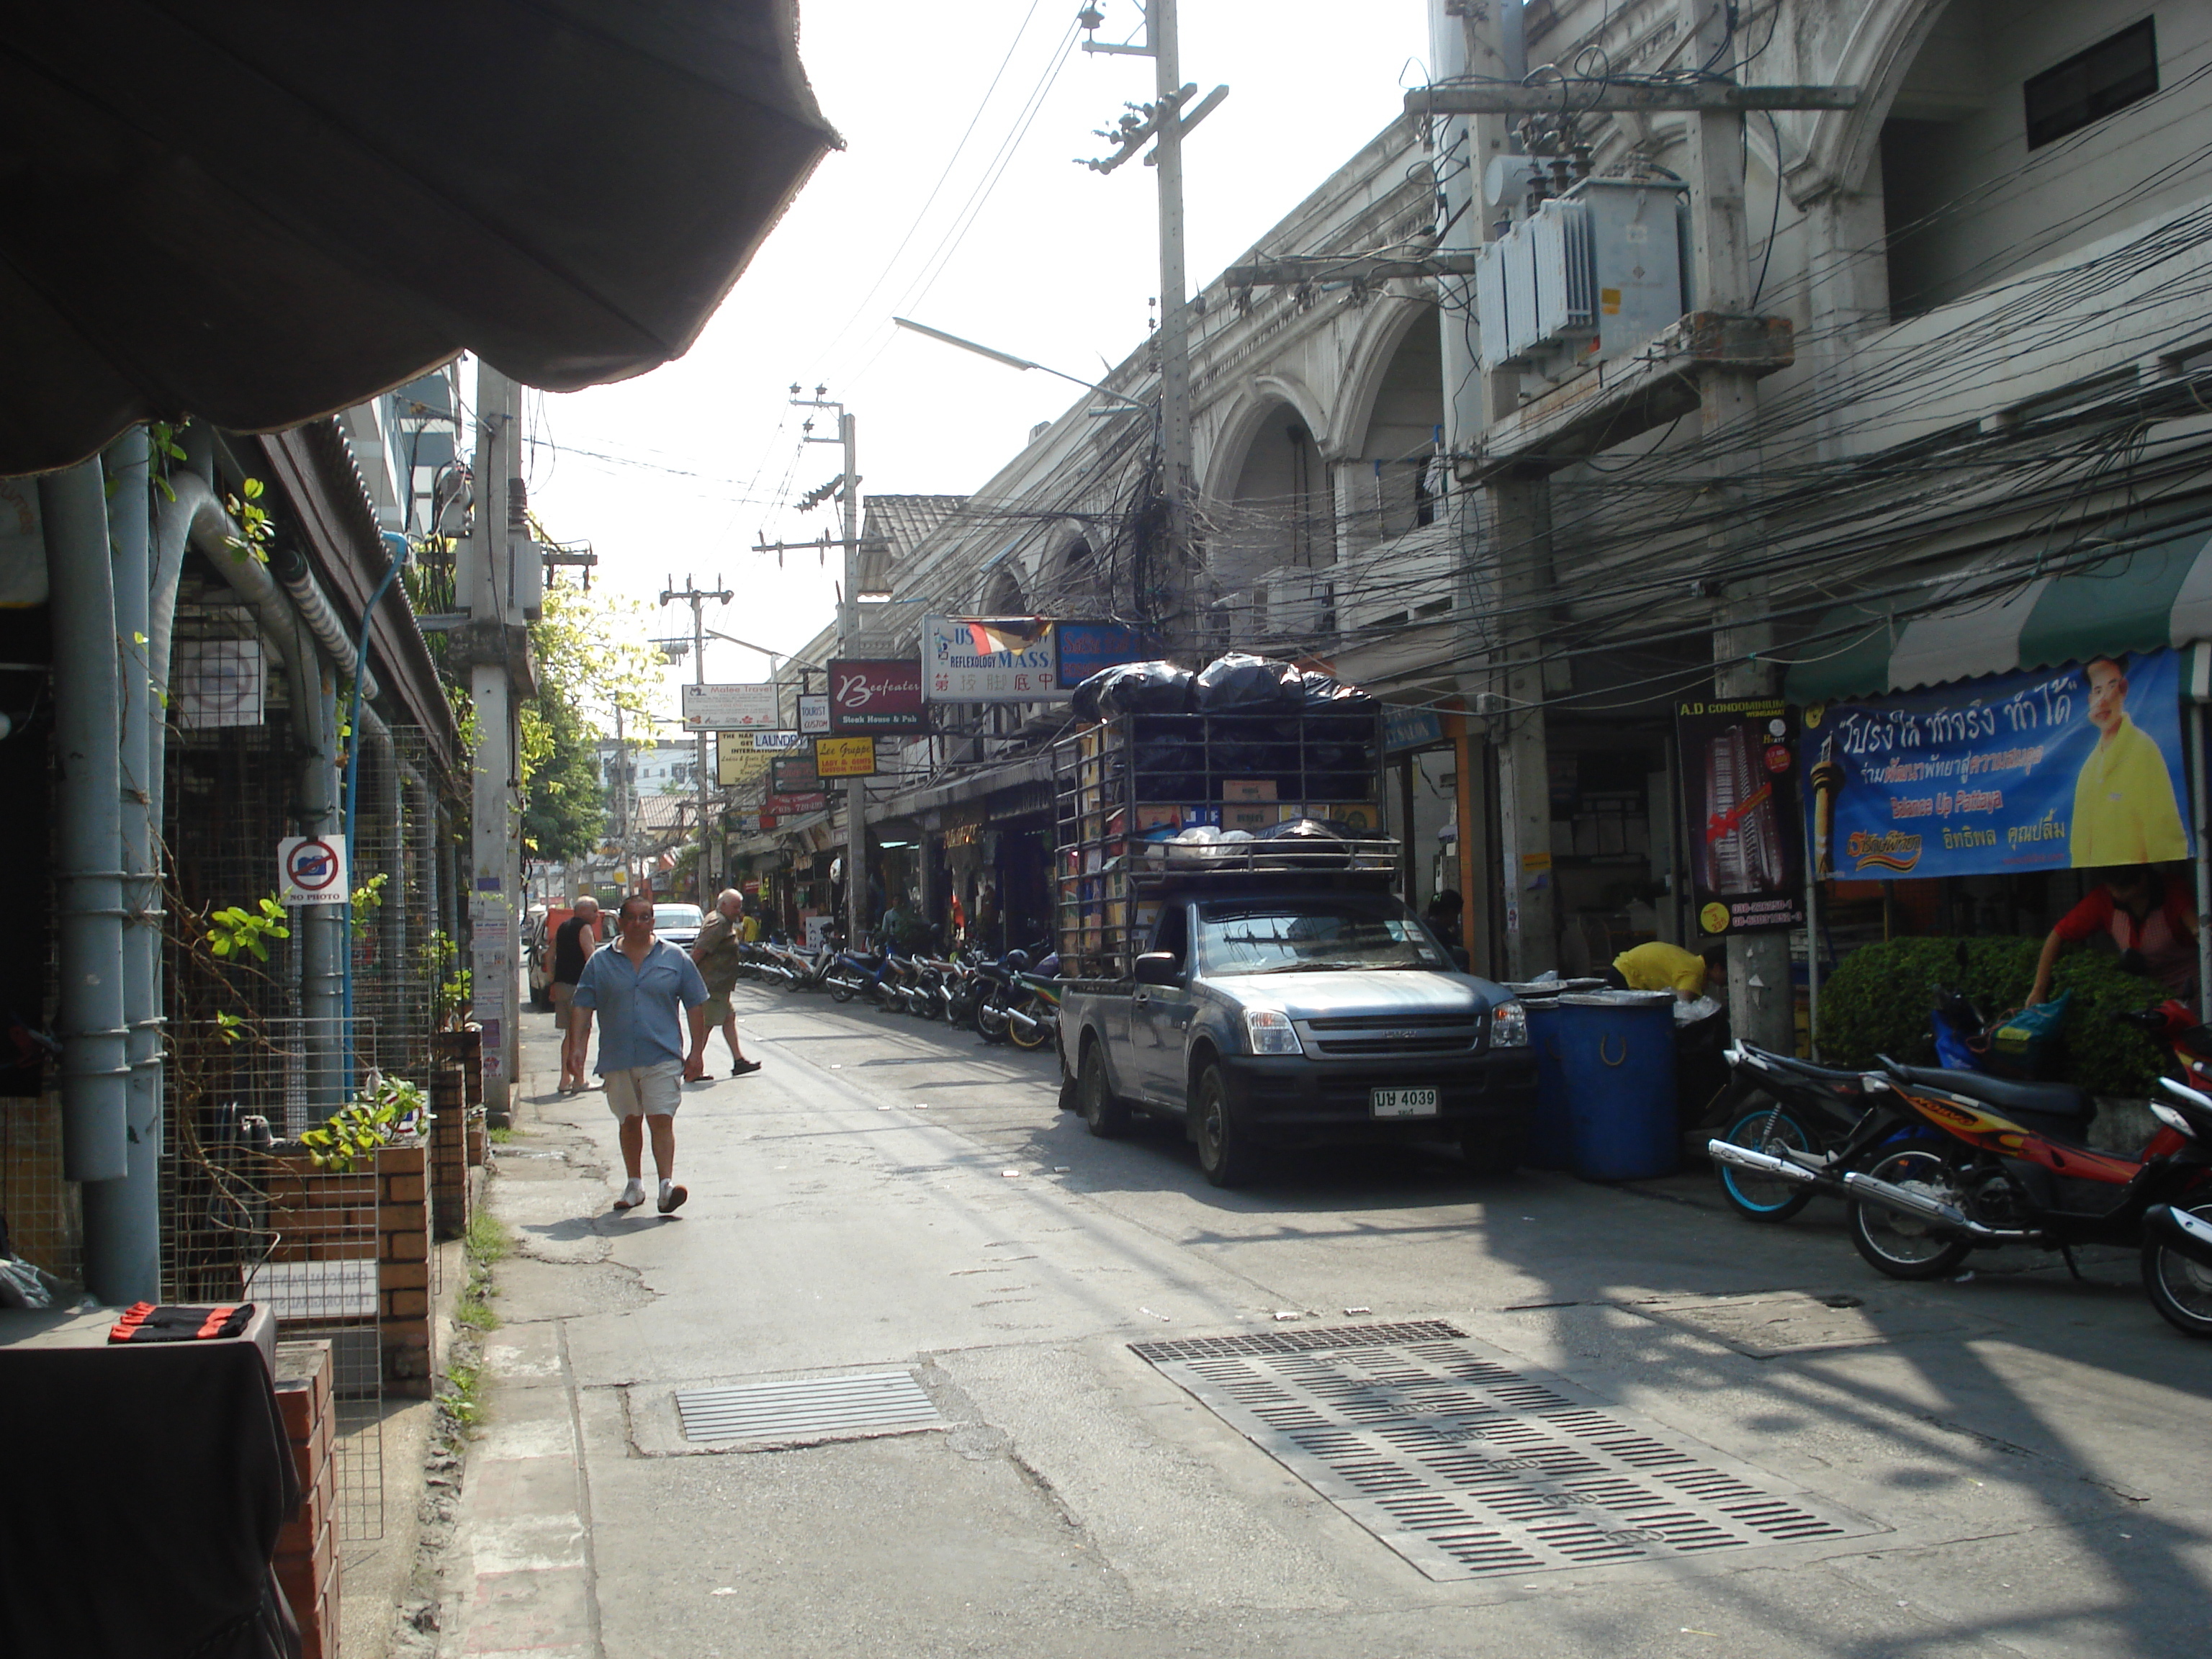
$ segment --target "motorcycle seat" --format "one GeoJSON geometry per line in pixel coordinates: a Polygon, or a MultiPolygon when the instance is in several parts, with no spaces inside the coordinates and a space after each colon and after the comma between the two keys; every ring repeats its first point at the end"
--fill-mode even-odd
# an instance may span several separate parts
{"type": "Polygon", "coordinates": [[[1839,1069],[1826,1067],[1796,1057],[1765,1049],[1754,1049],[1746,1043],[1747,1050],[1756,1054],[1759,1059],[1778,1070],[1818,1084],[1856,1085],[1863,1073],[1858,1069],[1839,1069]]]}
{"type": "Polygon", "coordinates": [[[1965,1070],[1899,1066],[1896,1073],[1904,1080],[1948,1091],[2007,1113],[2033,1114],[2057,1126],[2072,1127],[2084,1123],[2094,1115],[2094,1103],[2089,1096],[2071,1085],[2055,1083],[2021,1082],[1965,1070]]]}

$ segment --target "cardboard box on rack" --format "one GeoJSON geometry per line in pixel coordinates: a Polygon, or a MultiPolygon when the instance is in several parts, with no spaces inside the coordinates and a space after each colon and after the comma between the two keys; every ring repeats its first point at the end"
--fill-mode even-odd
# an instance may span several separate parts
{"type": "Polygon", "coordinates": [[[1251,803],[1276,801],[1277,784],[1273,779],[1227,779],[1223,781],[1223,799],[1224,803],[1251,803]]]}
{"type": "Polygon", "coordinates": [[[1158,828],[1176,828],[1181,825],[1182,809],[1174,805],[1159,804],[1147,805],[1139,804],[1136,808],[1137,827],[1140,832],[1158,828]]]}
{"type": "Polygon", "coordinates": [[[1321,810],[1318,814],[1341,823],[1368,836],[1379,833],[1382,826],[1380,809],[1374,802],[1335,804],[1321,810]]]}
{"type": "Polygon", "coordinates": [[[1241,830],[1252,832],[1279,823],[1279,807],[1271,804],[1262,805],[1227,805],[1222,810],[1222,827],[1224,830],[1241,830]]]}

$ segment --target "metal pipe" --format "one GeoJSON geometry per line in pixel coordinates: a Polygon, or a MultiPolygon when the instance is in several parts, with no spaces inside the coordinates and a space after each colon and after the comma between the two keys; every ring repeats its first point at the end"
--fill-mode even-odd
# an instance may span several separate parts
{"type": "Polygon", "coordinates": [[[149,817],[160,759],[149,716],[151,533],[148,435],[140,426],[121,436],[109,451],[107,529],[112,555],[113,634],[118,665],[118,868],[124,917],[120,946],[127,1082],[125,1114],[126,1172],[121,1180],[88,1182],[82,1188],[87,1279],[107,1302],[159,1301],[161,1295],[159,1162],[162,1135],[162,1020],[157,990],[161,908],[149,817]]]}
{"type": "MultiPolygon", "coordinates": [[[[293,601],[303,623],[339,672],[362,683],[368,696],[380,696],[380,688],[372,672],[362,665],[368,619],[383,592],[381,585],[363,613],[362,648],[358,648],[340,623],[336,611],[315,580],[298,550],[283,546],[270,553],[269,572],[293,601]]],[[[397,561],[383,580],[387,586],[398,568],[397,561]]]]}
{"type": "MultiPolygon", "coordinates": [[[[372,678],[368,668],[368,640],[375,610],[398,574],[404,555],[404,538],[398,550],[392,554],[388,568],[363,608],[357,645],[351,647],[355,668],[351,680],[343,798],[346,881],[359,885],[356,870],[358,811],[359,761],[364,744],[364,690],[372,678]]],[[[354,1035],[352,953],[349,945],[353,908],[349,891],[343,908],[349,934],[349,946],[341,956],[341,1013],[348,1048],[344,1082],[348,1094],[352,1091],[354,1035]]],[[[301,592],[311,594],[325,616],[329,609],[303,570],[297,585],[288,580],[285,586],[301,605],[303,617],[313,615],[301,592]]],[[[386,754],[392,757],[390,732],[380,722],[386,754]]]]}
{"type": "Polygon", "coordinates": [[[59,1004],[64,1178],[79,1182],[118,1182],[128,1175],[128,1046],[121,963],[124,915],[120,835],[119,696],[114,602],[103,469],[96,459],[38,480],[49,574],[58,769],[55,875],[58,890],[59,1004]]]}
{"type": "MultiPolygon", "coordinates": [[[[322,904],[300,907],[297,930],[301,940],[301,1007],[307,1022],[307,1080],[310,1111],[335,1109],[345,1098],[350,1068],[350,1048],[343,1023],[342,981],[350,941],[346,905],[322,904]]],[[[326,683],[313,654],[313,642],[304,623],[298,623],[295,635],[300,659],[311,665],[312,699],[295,712],[303,745],[298,816],[300,834],[328,839],[338,832],[336,689],[326,683]]]]}
{"type": "Polygon", "coordinates": [[[1832,1190],[1834,1183],[1821,1173],[1777,1156],[1721,1139],[1709,1140],[1706,1152],[1712,1161],[1802,1184],[1820,1185],[1832,1190]]]}
{"type": "Polygon", "coordinates": [[[2026,1241],[2036,1236],[2029,1230],[1993,1228],[1970,1218],[1955,1206],[1855,1170],[1845,1172],[1843,1178],[1848,1198],[1863,1202],[1870,1202],[1946,1226],[1979,1243],[1990,1243],[2026,1241]]]}

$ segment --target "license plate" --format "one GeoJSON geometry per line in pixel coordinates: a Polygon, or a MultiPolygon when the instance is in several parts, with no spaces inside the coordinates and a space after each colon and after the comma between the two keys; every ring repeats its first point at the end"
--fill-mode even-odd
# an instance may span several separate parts
{"type": "Polygon", "coordinates": [[[1438,1109],[1438,1090],[1431,1088],[1375,1088],[1370,1090],[1370,1108],[1373,1116],[1379,1118],[1399,1118],[1437,1115],[1438,1109]]]}

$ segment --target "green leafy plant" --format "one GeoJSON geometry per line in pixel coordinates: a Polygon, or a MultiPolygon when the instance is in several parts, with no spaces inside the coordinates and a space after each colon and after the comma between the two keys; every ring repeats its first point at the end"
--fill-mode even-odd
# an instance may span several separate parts
{"type": "Polygon", "coordinates": [[[333,1115],[322,1127],[304,1133],[300,1139],[317,1170],[337,1172],[351,1170],[360,1158],[371,1155],[390,1141],[419,1133],[428,1119],[428,1101],[423,1091],[412,1082],[373,1071],[353,1100],[333,1115]]]}
{"type": "Polygon", "coordinates": [[[225,495],[225,506],[237,525],[239,532],[227,538],[227,544],[234,556],[267,564],[275,522],[259,503],[266,490],[262,480],[248,477],[242,482],[239,493],[225,495]]]}
{"type": "Polygon", "coordinates": [[[267,939],[290,938],[287,913],[274,896],[260,897],[252,911],[236,905],[210,913],[205,922],[210,952],[220,958],[251,955],[262,963],[270,960],[267,939]]]}
{"type": "MultiPolygon", "coordinates": [[[[1822,1059],[1827,1065],[1872,1066],[1880,1054],[1917,1065],[1936,1063],[1929,1015],[1940,987],[1960,989],[1991,1019],[2022,1006],[2032,985],[2041,942],[2036,939],[1899,939],[1863,947],[1846,958],[1820,988],[1820,1018],[1822,1059]]],[[[2066,1056],[2060,1079],[2095,1094],[2141,1097],[2151,1093],[2163,1054],[2144,1034],[2118,1021],[2118,1013],[2145,1008],[2166,998],[2158,983],[2123,970],[2110,956],[2079,950],[2062,958],[2054,971],[2052,996],[2071,991],[2063,1027],[2066,1056]]]]}
{"type": "Polygon", "coordinates": [[[433,985],[432,1024],[434,1030],[450,1030],[463,1012],[471,1006],[472,973],[468,968],[458,966],[459,950],[453,939],[442,930],[433,930],[422,948],[423,971],[433,985]]]}
{"type": "Polygon", "coordinates": [[[367,938],[383,899],[384,891],[388,881],[388,873],[379,872],[352,890],[350,896],[351,927],[355,939],[367,938]]]}

